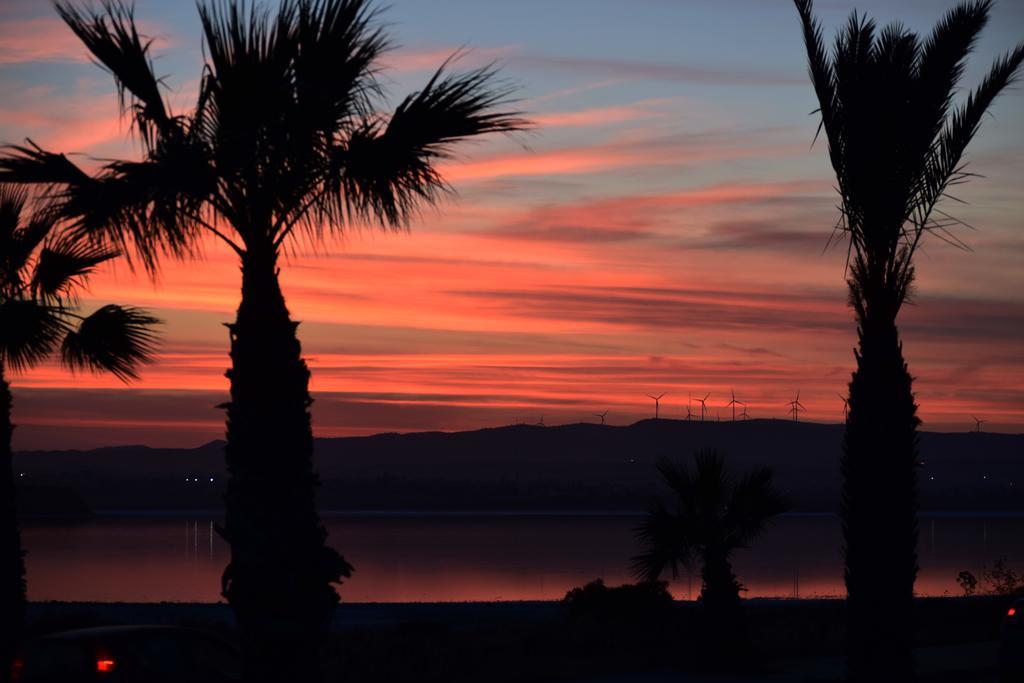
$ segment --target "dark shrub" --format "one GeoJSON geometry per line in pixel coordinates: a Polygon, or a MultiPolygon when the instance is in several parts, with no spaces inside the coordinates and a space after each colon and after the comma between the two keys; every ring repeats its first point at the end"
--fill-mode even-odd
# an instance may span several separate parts
{"type": "Polygon", "coordinates": [[[581,587],[577,587],[568,591],[562,602],[569,616],[577,619],[581,618],[609,620],[641,620],[645,621],[666,617],[671,608],[673,600],[665,581],[644,582],[613,587],[606,586],[602,579],[597,579],[581,587]]]}

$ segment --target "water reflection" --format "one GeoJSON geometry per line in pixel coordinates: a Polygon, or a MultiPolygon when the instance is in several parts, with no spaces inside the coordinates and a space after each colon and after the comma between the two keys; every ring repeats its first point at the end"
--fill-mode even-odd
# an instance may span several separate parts
{"type": "MultiPolygon", "coordinates": [[[[331,540],[358,569],[353,578],[341,588],[344,601],[373,602],[558,599],[571,587],[601,576],[610,584],[629,581],[629,558],[638,551],[631,533],[637,517],[568,516],[366,516],[328,518],[331,540]]],[[[24,530],[31,600],[150,601],[218,601],[221,572],[230,554],[209,516],[198,518],[164,517],[101,517],[85,525],[66,527],[35,527],[24,530]]],[[[843,594],[839,521],[833,517],[785,517],[758,542],[755,550],[738,554],[735,570],[751,596],[798,597],[834,596],[843,594]]],[[[982,567],[1004,557],[1012,568],[1024,569],[1024,552],[1018,540],[1024,536],[1024,518],[930,517],[921,520],[919,593],[928,595],[959,594],[955,575],[964,568],[980,576],[982,567]]],[[[697,596],[700,577],[683,574],[671,588],[680,600],[697,596]]]]}
{"type": "Polygon", "coordinates": [[[185,530],[185,548],[187,556],[191,558],[199,558],[200,551],[200,547],[204,547],[204,553],[208,543],[208,559],[213,559],[214,553],[214,537],[215,533],[213,520],[207,520],[201,527],[199,519],[187,520],[184,522],[185,530]]]}

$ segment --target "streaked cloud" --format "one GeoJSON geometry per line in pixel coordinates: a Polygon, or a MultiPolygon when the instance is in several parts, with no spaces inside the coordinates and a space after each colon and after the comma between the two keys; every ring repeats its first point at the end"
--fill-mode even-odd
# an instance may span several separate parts
{"type": "Polygon", "coordinates": [[[776,85],[805,86],[805,79],[799,75],[754,67],[746,68],[731,68],[698,64],[681,64],[661,62],[590,57],[573,57],[534,53],[519,53],[508,57],[509,64],[541,70],[557,69],[579,75],[606,78],[619,78],[631,80],[645,80],[726,87],[733,86],[755,86],[776,85]]]}
{"type": "Polygon", "coordinates": [[[0,103],[0,129],[7,131],[18,130],[21,136],[17,141],[29,137],[45,149],[72,152],[88,152],[109,144],[126,142],[128,138],[128,122],[118,115],[116,96],[112,93],[97,95],[81,93],[75,96],[75,107],[64,106],[59,95],[49,88],[29,88],[22,92],[20,97],[0,103]]]}
{"type": "MultiPolygon", "coordinates": [[[[530,113],[538,127],[526,135],[466,145],[442,169],[459,195],[417,218],[409,233],[385,234],[370,226],[353,226],[328,244],[295,243],[281,270],[283,286],[313,372],[315,426],[319,435],[481,427],[522,421],[571,422],[609,408],[614,424],[649,416],[647,392],[668,391],[663,414],[685,417],[686,395],[711,392],[716,412],[733,388],[756,417],[780,417],[797,388],[812,420],[838,421],[856,333],[846,303],[842,246],[822,253],[837,215],[832,176],[823,144],[811,148],[816,119],[792,9],[751,2],[759,20],[733,23],[719,2],[684,7],[700,27],[727,24],[734,49],[726,53],[707,49],[718,33],[652,45],[629,35],[555,31],[550,26],[460,25],[458,2],[425,9],[419,2],[398,5],[397,42],[410,46],[386,54],[384,80],[400,94],[415,88],[463,44],[474,45],[450,66],[455,72],[495,62],[521,89],[516,106],[530,113]]],[[[1020,431],[1024,422],[1024,363],[1018,350],[1024,314],[1019,258],[1021,98],[1011,94],[981,131],[971,169],[990,176],[964,186],[956,214],[976,227],[969,258],[931,242],[919,263],[919,289],[901,327],[926,428],[967,429],[970,415],[983,413],[992,429],[1020,431]]],[[[85,307],[115,301],[151,307],[167,322],[159,359],[132,388],[107,377],[73,376],[53,364],[14,378],[17,447],[145,442],[161,445],[195,445],[221,436],[228,346],[225,328],[239,302],[239,272],[236,257],[211,241],[197,262],[169,263],[155,282],[116,264],[93,279],[85,307]]],[[[109,75],[85,64],[85,52],[47,7],[22,1],[0,7],[0,142],[31,137],[54,151],[80,151],[94,157],[132,154],[109,75]]],[[[192,42],[161,40],[157,69],[179,87],[167,95],[185,107],[196,90],[199,38],[193,5],[153,4],[139,6],[140,18],[155,14],[164,28],[149,25],[150,35],[187,35],[192,42]]],[[[663,30],[684,6],[643,2],[646,26],[663,30]]],[[[640,7],[605,2],[600,11],[631,20],[640,7]]],[[[982,43],[977,61],[990,61],[994,46],[982,43]]]]}
{"type": "MultiPolygon", "coordinates": [[[[52,16],[5,16],[0,19],[0,66],[31,63],[88,63],[92,56],[64,22],[52,12],[52,16]]],[[[141,33],[153,39],[153,48],[156,53],[175,45],[162,27],[140,17],[138,24],[141,33]]],[[[49,9],[49,3],[33,3],[37,6],[44,5],[49,9]]],[[[28,12],[31,8],[27,3],[22,11],[28,12]]]]}
{"type": "Polygon", "coordinates": [[[531,116],[531,123],[540,128],[604,126],[610,124],[638,122],[665,117],[666,112],[659,111],[659,107],[669,102],[668,100],[648,100],[626,105],[601,107],[576,111],[566,111],[542,113],[531,116]]]}
{"type": "Polygon", "coordinates": [[[88,62],[88,53],[80,42],[62,21],[55,17],[38,17],[36,18],[12,19],[6,18],[0,22],[0,65],[37,62],[88,62]]]}

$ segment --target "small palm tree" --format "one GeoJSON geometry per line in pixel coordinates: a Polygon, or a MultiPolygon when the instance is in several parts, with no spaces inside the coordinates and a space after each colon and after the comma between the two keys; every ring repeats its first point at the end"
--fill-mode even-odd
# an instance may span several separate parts
{"type": "Polygon", "coordinates": [[[713,650],[724,651],[738,632],[741,586],[732,571],[732,555],[737,549],[746,548],[764,531],[770,520],[788,509],[787,501],[774,487],[772,470],[759,467],[739,476],[729,470],[722,455],[711,449],[696,452],[694,468],[667,460],[659,461],[657,468],[664,482],[672,490],[673,498],[669,504],[659,501],[652,506],[645,520],[637,530],[637,536],[645,547],[643,554],[634,558],[634,573],[640,580],[657,581],[668,568],[673,578],[678,578],[680,566],[690,567],[699,561],[702,580],[700,599],[706,619],[705,633],[713,650]]]}
{"type": "Polygon", "coordinates": [[[139,309],[107,304],[84,317],[79,314],[77,295],[95,268],[117,256],[116,252],[86,242],[69,233],[59,230],[51,215],[39,214],[27,220],[23,217],[29,197],[23,189],[0,184],[0,668],[1,678],[10,671],[24,618],[25,598],[25,573],[14,499],[15,484],[12,468],[12,399],[8,379],[8,373],[26,371],[58,351],[63,364],[73,370],[108,371],[123,381],[134,379],[139,365],[152,359],[155,339],[151,328],[159,321],[139,309]]]}
{"type": "Polygon", "coordinates": [[[958,106],[953,100],[968,57],[990,14],[991,0],[966,1],[948,12],[925,41],[897,23],[877,32],[875,23],[854,13],[836,39],[831,55],[825,49],[820,24],[814,19],[811,0],[795,0],[802,22],[810,69],[841,199],[840,229],[849,239],[848,286],[858,328],[857,368],[852,377],[842,459],[843,486],[841,507],[845,547],[845,577],[848,594],[848,668],[853,681],[912,680],[913,589],[917,571],[917,408],[896,322],[915,280],[914,256],[927,233],[960,245],[950,229],[960,223],[937,207],[949,188],[971,177],[960,160],[995,97],[1014,80],[1024,58],[1024,44],[997,60],[978,87],[958,106]]]}
{"type": "Polygon", "coordinates": [[[444,65],[419,92],[409,95],[391,112],[383,111],[377,74],[388,42],[365,0],[282,0],[273,11],[248,2],[199,3],[206,60],[194,109],[172,114],[150,62],[148,41],[138,33],[130,6],[110,0],[98,11],[82,11],[58,1],[59,14],[100,63],[112,73],[143,153],[141,160],[108,161],[90,176],[66,157],[29,144],[11,149],[0,161],[0,180],[50,186],[53,210],[82,233],[134,251],[145,267],[155,269],[162,255],[191,255],[203,235],[222,241],[239,257],[242,274],[241,301],[230,334],[230,398],[227,407],[227,467],[226,518],[222,533],[231,546],[231,560],[223,575],[222,588],[240,623],[247,680],[315,680],[320,653],[338,597],[333,585],[349,575],[352,567],[326,543],[326,533],[316,510],[308,369],[278,281],[282,250],[302,239],[315,244],[357,222],[370,221],[389,228],[404,228],[420,207],[438,202],[450,189],[436,167],[457,142],[486,133],[515,131],[524,124],[514,113],[500,110],[511,91],[497,83],[490,67],[450,76],[444,65]]]}

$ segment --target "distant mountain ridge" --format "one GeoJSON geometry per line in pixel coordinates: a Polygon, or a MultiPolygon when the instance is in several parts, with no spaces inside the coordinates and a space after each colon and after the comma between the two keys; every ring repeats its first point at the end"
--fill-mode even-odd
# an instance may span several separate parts
{"type": "MultiPolygon", "coordinates": [[[[659,419],[642,421],[626,426],[575,424],[548,427],[518,425],[462,432],[430,432],[316,439],[316,465],[323,483],[319,505],[327,510],[641,510],[660,490],[653,464],[661,457],[688,459],[697,448],[714,447],[725,451],[732,466],[771,465],[776,471],[780,486],[789,492],[796,510],[830,512],[837,510],[842,426],[777,420],[706,422],[659,419]]],[[[189,450],[124,445],[84,451],[26,451],[15,454],[15,466],[25,484],[72,487],[94,510],[219,509],[224,475],[222,441],[214,441],[189,450]]],[[[921,508],[928,510],[1024,510],[1024,434],[954,433],[921,433],[921,508]]]]}

